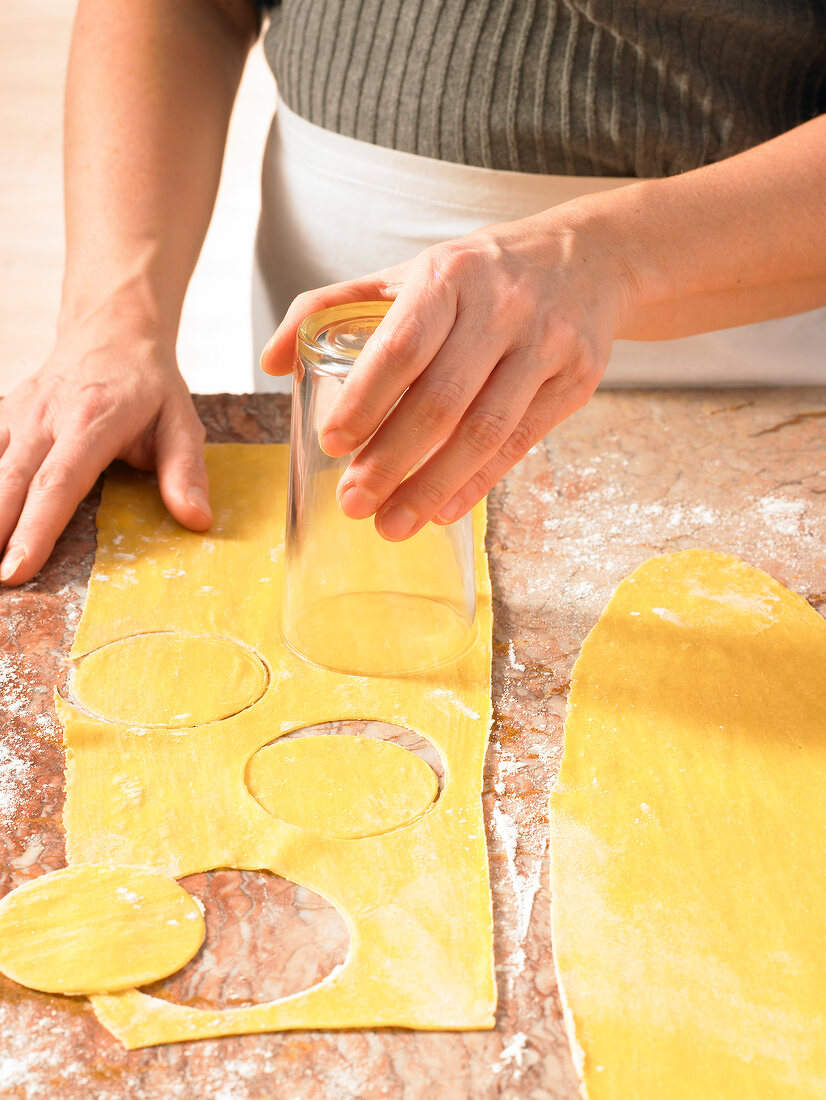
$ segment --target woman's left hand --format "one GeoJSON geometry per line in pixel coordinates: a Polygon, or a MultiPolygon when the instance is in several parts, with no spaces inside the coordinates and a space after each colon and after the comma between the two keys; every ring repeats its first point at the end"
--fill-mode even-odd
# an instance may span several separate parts
{"type": "Polygon", "coordinates": [[[378,532],[389,540],[402,540],[416,533],[426,522],[449,523],[464,515],[544,435],[588,400],[601,378],[617,328],[633,296],[633,280],[623,259],[595,233],[575,202],[527,219],[486,228],[459,239],[430,247],[411,261],[357,280],[298,295],[262,356],[262,368],[270,374],[286,374],[292,369],[296,332],[303,318],[318,310],[347,301],[387,299],[394,303],[359,356],[322,431],[322,448],[333,457],[347,455],[369,440],[350,463],[337,489],[342,511],[356,519],[375,515],[378,532]]]}

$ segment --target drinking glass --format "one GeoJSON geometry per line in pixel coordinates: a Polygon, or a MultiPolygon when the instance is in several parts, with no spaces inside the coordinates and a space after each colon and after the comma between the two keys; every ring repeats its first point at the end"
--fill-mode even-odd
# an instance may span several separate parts
{"type": "Polygon", "coordinates": [[[328,308],[305,319],[298,331],[293,396],[282,635],[289,648],[307,660],[333,670],[361,676],[397,676],[424,671],[455,660],[471,646],[475,631],[475,586],[472,518],[470,514],[445,527],[429,523],[413,537],[394,544],[378,535],[372,519],[354,520],[344,515],[336,501],[336,488],[351,458],[331,458],[320,448],[320,431],[358,354],[389,308],[389,302],[359,302],[328,308]]]}

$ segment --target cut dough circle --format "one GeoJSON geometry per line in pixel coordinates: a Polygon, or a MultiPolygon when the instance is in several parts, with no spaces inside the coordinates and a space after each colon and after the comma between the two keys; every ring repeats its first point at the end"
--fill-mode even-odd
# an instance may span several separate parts
{"type": "Polygon", "coordinates": [[[272,743],[254,754],[247,766],[246,784],[254,799],[269,813],[283,821],[329,836],[352,839],[386,833],[419,818],[435,800],[438,793],[438,780],[432,769],[419,757],[391,742],[370,737],[330,735],[289,738],[272,743]]]}
{"type": "Polygon", "coordinates": [[[122,990],[160,979],[180,969],[196,954],[204,938],[204,917],[195,899],[175,881],[163,874],[139,868],[106,864],[83,864],[48,873],[12,891],[0,901],[0,970],[16,982],[39,991],[68,994],[89,994],[122,990]]]}
{"type": "Polygon", "coordinates": [[[160,631],[139,634],[119,639],[91,652],[79,660],[71,680],[71,690],[80,705],[103,719],[136,726],[178,728],[195,726],[227,718],[249,707],[262,697],[269,683],[266,665],[252,650],[227,637],[160,631]]]}

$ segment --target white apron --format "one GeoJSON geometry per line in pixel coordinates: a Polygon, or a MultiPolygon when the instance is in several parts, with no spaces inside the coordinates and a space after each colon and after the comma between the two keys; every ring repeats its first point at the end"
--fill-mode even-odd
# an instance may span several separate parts
{"type": "MultiPolygon", "coordinates": [[[[346,279],[356,278],[413,257],[434,243],[464,235],[484,225],[526,217],[578,196],[631,183],[625,178],[554,176],[495,170],[450,163],[384,148],[333,133],[302,119],[279,100],[266,148],[262,174],[262,207],[258,230],[253,285],[253,343],[257,358],[296,293],[346,279]]],[[[790,317],[667,341],[615,341],[601,387],[671,387],[826,384],[826,308],[790,317]]],[[[256,359],[256,391],[287,392],[291,379],[271,378],[259,370],[256,359]]]]}

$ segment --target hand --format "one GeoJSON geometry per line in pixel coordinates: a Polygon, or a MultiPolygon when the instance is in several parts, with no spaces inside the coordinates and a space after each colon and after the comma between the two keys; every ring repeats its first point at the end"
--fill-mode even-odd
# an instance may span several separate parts
{"type": "Polygon", "coordinates": [[[14,586],[31,578],[43,565],[75,509],[108,464],[118,457],[140,469],[157,468],[160,492],[170,512],[182,524],[194,530],[207,530],[212,519],[208,501],[208,480],[203,455],[204,431],[178,369],[173,349],[140,332],[113,335],[88,332],[64,336],[43,367],[0,402],[0,548],[6,546],[0,569],[1,583],[14,586]]]}
{"type": "Polygon", "coordinates": [[[466,237],[427,249],[414,260],[365,278],[299,295],[262,355],[262,368],[275,375],[291,370],[296,331],[302,319],[314,311],[350,300],[391,299],[394,303],[357,360],[324,427],[321,443],[328,454],[341,457],[370,440],[348,466],[337,491],[342,510],[355,519],[376,514],[377,531],[391,541],[413,536],[428,520],[448,524],[463,515],[545,434],[588,400],[601,378],[613,338],[630,295],[632,280],[607,243],[597,239],[571,204],[525,220],[483,229],[466,237]]]}

